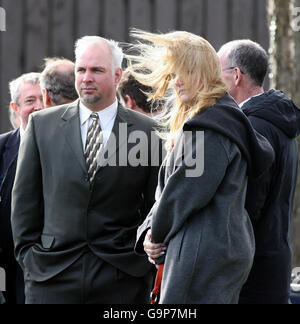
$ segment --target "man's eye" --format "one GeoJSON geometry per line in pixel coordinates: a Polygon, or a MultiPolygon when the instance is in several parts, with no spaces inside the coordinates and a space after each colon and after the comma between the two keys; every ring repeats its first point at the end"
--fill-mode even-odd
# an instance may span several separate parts
{"type": "Polygon", "coordinates": [[[25,102],[26,104],[30,104],[34,102],[36,100],[32,99],[27,100],[25,102]]]}

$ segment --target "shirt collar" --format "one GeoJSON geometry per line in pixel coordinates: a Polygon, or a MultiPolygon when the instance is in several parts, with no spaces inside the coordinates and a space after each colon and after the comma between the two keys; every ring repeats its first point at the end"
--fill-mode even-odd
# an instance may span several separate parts
{"type": "Polygon", "coordinates": [[[239,104],[239,107],[242,108],[244,104],[245,104],[251,99],[258,96],[262,95],[262,92],[261,94],[255,95],[251,97],[250,97],[244,101],[239,104]]]}
{"type": "MultiPolygon", "coordinates": [[[[117,113],[118,103],[117,99],[116,99],[113,104],[109,106],[98,112],[97,111],[100,120],[102,120],[110,117],[111,116],[116,114],[117,113]]],[[[92,112],[89,108],[87,108],[80,100],[79,111],[80,115],[80,119],[81,125],[84,125],[88,120],[89,119],[92,112]]]]}
{"type": "Polygon", "coordinates": [[[20,134],[20,138],[21,142],[24,136],[25,131],[22,126],[21,124],[19,128],[20,134]]]}

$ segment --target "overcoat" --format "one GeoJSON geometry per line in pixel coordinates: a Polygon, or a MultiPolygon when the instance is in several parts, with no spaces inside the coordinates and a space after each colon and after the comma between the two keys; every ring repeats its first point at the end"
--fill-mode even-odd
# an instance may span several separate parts
{"type": "Polygon", "coordinates": [[[172,151],[165,160],[161,168],[159,176],[158,199],[144,223],[139,229],[136,251],[142,253],[142,243],[146,230],[152,228],[152,240],[156,243],[164,243],[167,247],[160,302],[164,304],[221,303],[237,303],[240,290],[246,280],[252,265],[255,248],[254,236],[250,219],[245,209],[245,202],[248,174],[256,176],[262,173],[273,162],[273,151],[266,139],[254,131],[249,122],[229,95],[225,95],[213,106],[201,112],[185,124],[181,133],[172,151]]]}

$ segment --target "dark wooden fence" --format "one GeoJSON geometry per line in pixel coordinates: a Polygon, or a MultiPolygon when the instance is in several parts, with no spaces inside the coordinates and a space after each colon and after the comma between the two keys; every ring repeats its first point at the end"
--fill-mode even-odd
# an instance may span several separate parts
{"type": "Polygon", "coordinates": [[[40,71],[45,56],[62,56],[73,59],[73,47],[76,39],[85,35],[99,35],[120,41],[131,42],[128,32],[129,27],[135,27],[147,30],[164,32],[174,30],[186,30],[200,35],[208,39],[217,49],[226,41],[241,38],[249,38],[259,42],[264,48],[268,50],[268,30],[266,18],[266,0],[0,0],[0,7],[4,8],[6,15],[6,31],[0,31],[0,133],[10,129],[7,114],[9,101],[8,82],[25,72],[40,71]]]}

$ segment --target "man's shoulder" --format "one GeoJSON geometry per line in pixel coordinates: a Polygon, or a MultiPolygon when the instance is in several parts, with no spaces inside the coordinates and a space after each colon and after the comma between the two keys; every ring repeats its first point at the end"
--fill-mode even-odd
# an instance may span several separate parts
{"type": "Polygon", "coordinates": [[[9,146],[10,147],[19,147],[20,139],[20,134],[19,129],[15,129],[17,130],[10,131],[2,134],[0,134],[0,154],[2,154],[5,149],[9,146]]]}
{"type": "Polygon", "coordinates": [[[51,118],[59,118],[63,116],[68,109],[72,108],[76,108],[78,105],[77,100],[76,102],[65,104],[57,106],[49,107],[41,110],[37,112],[32,113],[31,116],[36,120],[51,120],[51,118]]]}
{"type": "Polygon", "coordinates": [[[4,142],[6,142],[9,138],[13,136],[17,136],[19,131],[20,130],[14,130],[1,134],[0,135],[0,145],[4,142]]]}

